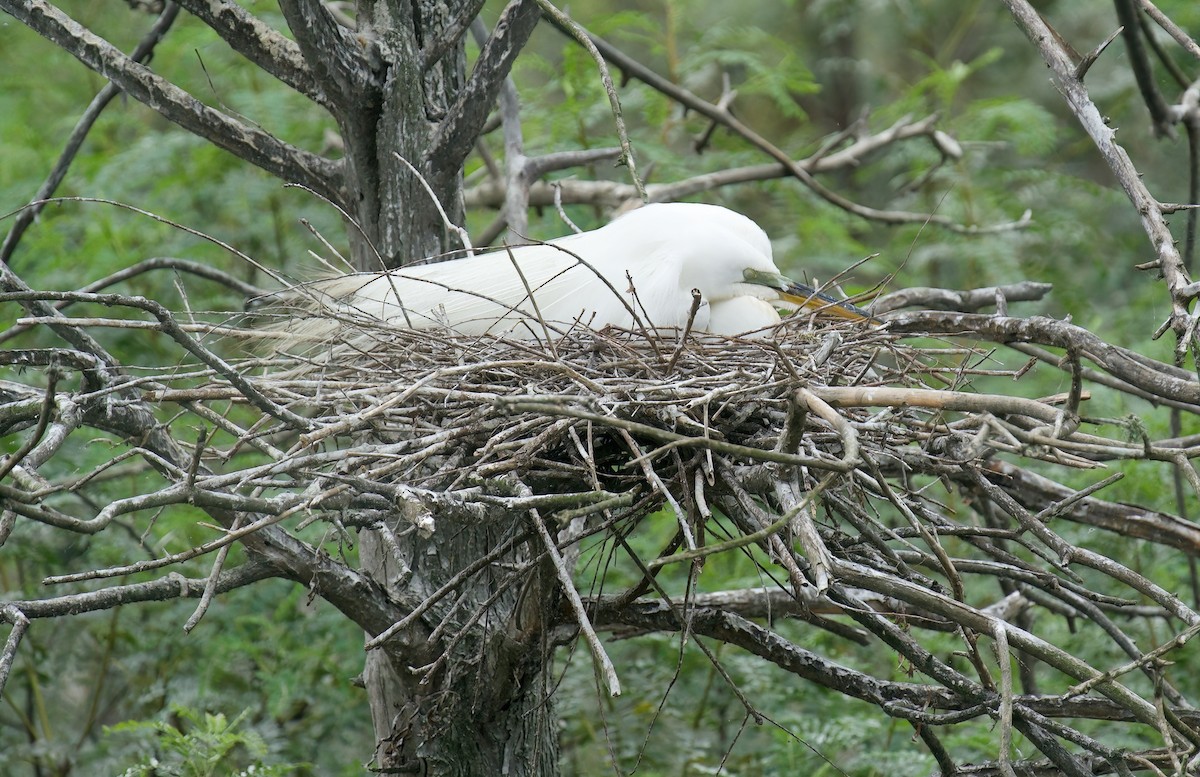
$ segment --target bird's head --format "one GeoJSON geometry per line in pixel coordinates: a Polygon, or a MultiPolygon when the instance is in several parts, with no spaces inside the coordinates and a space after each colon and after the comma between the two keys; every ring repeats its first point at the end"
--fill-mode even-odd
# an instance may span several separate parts
{"type": "Polygon", "coordinates": [[[741,286],[750,287],[743,290],[745,296],[755,296],[763,299],[787,301],[790,296],[788,292],[796,286],[795,282],[781,273],[773,265],[769,268],[753,267],[747,267],[743,269],[741,286]]]}
{"type": "Polygon", "coordinates": [[[638,218],[641,235],[659,244],[658,255],[671,257],[679,274],[679,285],[684,291],[697,287],[706,301],[715,302],[746,296],[770,300],[779,299],[777,291],[786,289],[790,281],[781,274],[772,257],[772,247],[769,237],[753,220],[720,206],[684,203],[671,203],[646,206],[621,220],[629,223],[638,218]]]}
{"type": "MultiPolygon", "coordinates": [[[[783,275],[773,260],[771,241],[761,227],[747,217],[720,206],[685,203],[650,204],[631,212],[596,233],[607,240],[606,246],[622,263],[622,276],[627,266],[636,278],[640,268],[627,265],[628,256],[652,258],[652,263],[640,271],[660,275],[673,274],[678,285],[643,281],[639,288],[644,300],[661,294],[686,296],[695,287],[710,306],[746,298],[794,309],[817,309],[830,315],[856,320],[871,317],[869,313],[783,275]]],[[[763,306],[743,304],[743,310],[764,310],[763,306]]]]}

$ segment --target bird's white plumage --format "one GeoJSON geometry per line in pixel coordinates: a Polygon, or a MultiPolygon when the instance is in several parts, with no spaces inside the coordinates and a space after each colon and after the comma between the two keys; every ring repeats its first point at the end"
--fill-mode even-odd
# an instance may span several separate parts
{"type": "Polygon", "coordinates": [[[749,296],[743,296],[724,300],[710,306],[710,313],[706,331],[711,333],[727,335],[749,333],[756,334],[780,322],[780,316],[773,305],[765,299],[749,296]]]}
{"type": "Polygon", "coordinates": [[[380,273],[360,273],[322,281],[308,288],[324,305],[417,329],[444,327],[466,335],[491,334],[523,338],[553,336],[579,324],[598,329],[608,325],[631,328],[639,321],[647,327],[685,327],[693,307],[692,289],[699,289],[702,301],[691,327],[696,331],[734,335],[764,328],[780,321],[770,302],[779,300],[782,283],[747,282],[747,269],[757,278],[783,279],[773,260],[769,237],[751,219],[719,206],[679,203],[646,205],[598,229],[553,240],[547,244],[519,246],[460,259],[380,273]]]}

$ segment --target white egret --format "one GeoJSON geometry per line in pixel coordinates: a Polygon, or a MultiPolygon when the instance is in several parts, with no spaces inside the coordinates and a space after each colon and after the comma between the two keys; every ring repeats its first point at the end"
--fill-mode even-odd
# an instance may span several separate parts
{"type": "Polygon", "coordinates": [[[622,216],[603,227],[539,244],[518,246],[454,260],[375,273],[355,273],[306,285],[306,294],[327,312],[363,315],[406,328],[423,329],[441,327],[466,335],[490,334],[521,338],[554,337],[577,325],[599,329],[605,326],[683,329],[690,320],[693,331],[732,336],[763,329],[781,321],[775,306],[821,308],[842,318],[869,318],[863,311],[830,298],[783,276],[773,261],[770,239],[751,219],[720,206],[675,203],[647,205],[622,216]],[[699,290],[700,300],[696,307],[692,290],[699,290]]]}

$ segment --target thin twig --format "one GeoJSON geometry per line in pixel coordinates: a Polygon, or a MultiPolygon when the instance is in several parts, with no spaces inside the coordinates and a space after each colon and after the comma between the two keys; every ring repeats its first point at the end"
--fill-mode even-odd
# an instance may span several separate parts
{"type": "Polygon", "coordinates": [[[587,50],[595,62],[610,102],[615,125],[623,152],[621,162],[627,167],[631,179],[642,202],[647,202],[648,198],[644,185],[638,175],[633,147],[625,125],[619,98],[605,59],[586,30],[547,0],[536,0],[545,13],[570,32],[577,42],[587,50]]]}
{"type": "Polygon", "coordinates": [[[530,510],[529,514],[536,531],[543,543],[567,599],[575,616],[578,625],[602,673],[611,696],[616,697],[621,694],[621,686],[612,662],[595,632],[579,594],[558,550],[556,543],[548,531],[537,510],[530,510]]]}

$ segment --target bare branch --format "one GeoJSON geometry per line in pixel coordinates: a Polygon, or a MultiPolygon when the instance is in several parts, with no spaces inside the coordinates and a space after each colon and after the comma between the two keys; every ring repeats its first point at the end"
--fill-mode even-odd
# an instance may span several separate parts
{"type": "MultiPolygon", "coordinates": [[[[604,58],[617,66],[628,76],[634,77],[686,107],[730,129],[781,165],[788,174],[796,178],[821,198],[833,205],[862,218],[888,224],[919,223],[930,223],[966,233],[989,231],[994,228],[958,224],[948,217],[935,214],[876,209],[852,201],[820,184],[809,172],[766,138],[734,116],[727,108],[704,100],[686,89],[662,77],[604,40],[588,33],[588,40],[604,58]]],[[[1027,216],[1003,228],[1010,229],[1025,225],[1027,216]]],[[[556,20],[556,27],[568,34],[574,35],[563,22],[556,20]]]]}
{"type": "MultiPolygon", "coordinates": [[[[1128,537],[1142,539],[1178,548],[1190,554],[1200,554],[1200,525],[1174,516],[1132,505],[1106,501],[1088,496],[1057,512],[1062,518],[1105,529],[1128,537]]],[[[1039,474],[996,459],[988,464],[988,471],[996,475],[994,482],[1003,488],[1025,507],[1041,512],[1056,505],[1059,501],[1073,498],[1075,494],[1071,490],[1039,474]]]]}
{"type": "MultiPolygon", "coordinates": [[[[312,428],[311,422],[276,404],[267,398],[237,371],[214,353],[203,346],[180,326],[168,310],[159,303],[141,297],[109,294],[92,294],[77,292],[9,292],[0,294],[0,301],[26,302],[31,300],[65,302],[89,302],[109,306],[130,307],[148,312],[157,319],[160,330],[175,340],[186,350],[227,378],[245,396],[266,412],[287,422],[299,430],[312,428]]],[[[54,324],[58,319],[52,318],[47,321],[29,319],[26,324],[39,323],[54,324]]]]}
{"type": "MultiPolygon", "coordinates": [[[[315,87],[333,104],[338,104],[343,110],[334,113],[340,119],[359,116],[365,105],[379,102],[380,78],[373,72],[370,63],[375,42],[367,35],[356,35],[337,23],[328,9],[315,0],[285,0],[280,7],[296,40],[297,52],[302,52],[303,62],[311,72],[315,87]]],[[[374,59],[379,57],[378,52],[373,52],[374,59]]]]}
{"type": "MultiPolygon", "coordinates": [[[[95,96],[73,129],[55,165],[47,179],[37,191],[29,206],[18,213],[0,248],[0,263],[8,264],[24,232],[34,222],[44,206],[47,198],[51,197],[61,183],[91,129],[105,108],[121,90],[109,82],[95,96]]],[[[171,2],[165,8],[155,23],[142,39],[129,57],[132,62],[143,63],[149,58],[157,44],[161,41],[178,16],[179,6],[171,2]]]]}
{"type": "MultiPolygon", "coordinates": [[[[221,592],[273,576],[306,586],[368,634],[368,670],[412,692],[405,704],[378,704],[384,747],[437,739],[431,727],[459,697],[484,710],[525,703],[474,679],[474,666],[495,667],[509,685],[530,688],[521,724],[545,713],[545,667],[555,646],[583,638],[612,694],[620,689],[608,642],[654,632],[678,632],[681,652],[696,645],[754,720],[760,715],[709,646],[714,639],[913,725],[944,771],[961,771],[940,728],[992,729],[1000,753],[976,772],[1009,776],[1030,768],[1082,777],[1108,769],[1126,773],[1164,763],[1186,774],[1200,742],[1200,714],[1170,657],[1200,630],[1200,615],[1178,596],[1178,564],[1127,565],[1088,540],[1157,543],[1155,554],[1200,552],[1200,527],[1180,517],[1120,503],[1109,462],[1145,461],[1200,495],[1200,436],[1087,414],[1099,384],[1194,413],[1200,402],[1195,373],[1137,354],[1063,321],[1008,316],[1008,301],[1041,299],[1048,287],[1033,282],[965,291],[914,289],[880,298],[880,311],[916,304],[1000,313],[918,312],[854,322],[791,315],[754,338],[719,338],[696,332],[699,292],[683,329],[542,327],[538,340],[475,336],[318,308],[301,312],[329,335],[308,352],[228,356],[221,345],[255,335],[224,315],[188,310],[177,316],[159,302],[97,291],[160,265],[256,293],[233,277],[159,257],[72,292],[34,292],[0,267],[1,300],[30,311],[20,325],[51,330],[71,345],[0,351],[0,443],[0,545],[25,527],[44,533],[134,531],[190,505],[219,524],[189,546],[75,567],[45,582],[93,589],[0,607],[0,620],[13,625],[0,661],[2,683],[28,621],[155,599],[198,598],[190,629],[221,592]],[[160,339],[162,364],[120,365],[90,334],[106,326],[160,339]],[[1003,343],[1066,372],[1062,394],[1046,398],[1022,381],[1030,368],[1003,365],[991,343],[1003,343]],[[618,597],[582,595],[575,560],[607,571],[615,548],[631,578],[618,597]],[[319,521],[333,538],[358,530],[361,572],[298,534],[319,521]],[[156,572],[214,553],[209,577],[106,586],[114,576],[156,572]],[[706,566],[722,556],[759,576],[757,589],[712,590],[706,566]],[[778,625],[796,618],[826,631],[803,649],[778,625]],[[865,647],[891,657],[846,668],[829,657],[865,647]],[[70,452],[99,437],[110,448],[80,471],[70,452]],[[1090,650],[1073,654],[1058,637],[1064,620],[1090,650]],[[1135,736],[1156,747],[1132,754],[1104,744],[1135,736]],[[235,542],[250,562],[226,570],[235,542]],[[1058,482],[1064,467],[1088,484],[1058,482]],[[1014,658],[1026,693],[1013,688],[1014,658]],[[893,681],[897,666],[918,681],[893,681]],[[1000,670],[982,648],[994,642],[1000,670]]],[[[518,229],[529,204],[618,204],[638,197],[637,185],[567,181],[557,189],[537,179],[552,170],[612,157],[611,148],[525,157],[515,87],[504,79],[544,0],[513,1],[459,93],[461,35],[480,2],[359,5],[356,31],[318,0],[286,0],[283,9],[299,42],[293,47],[228,1],[189,0],[187,5],[251,58],[332,110],[345,132],[353,208],[305,183],[352,221],[365,214],[356,262],[373,243],[392,261],[412,245],[431,245],[460,212],[459,165],[497,100],[508,168],[471,193],[518,229]],[[405,134],[413,176],[402,171],[384,134],[405,134]],[[399,203],[421,213],[407,226],[381,211],[399,203]],[[375,37],[385,10],[405,18],[375,37]]],[[[812,179],[914,138],[953,160],[963,149],[928,117],[868,134],[865,119],[828,138],[810,158],[795,161],[734,117],[731,84],[715,106],[661,82],[671,95],[767,154],[770,162],[650,187],[648,196],[675,199],[735,183],[793,175],[827,200],[867,218],[930,221],[924,214],[863,209],[812,179]]],[[[172,112],[196,107],[40,0],[23,2],[30,23],[172,112]]],[[[1197,288],[1173,265],[1161,204],[1126,179],[1132,168],[1114,166],[1143,215],[1177,305],[1193,305],[1197,288]]],[[[1031,30],[1047,58],[1086,126],[1093,110],[1065,44],[1031,30]]],[[[1200,116],[1200,88],[1186,90],[1171,114],[1200,116]]],[[[192,122],[229,131],[223,117],[200,106],[192,122]]],[[[341,168],[304,156],[310,178],[341,168]]],[[[628,75],[657,78],[641,66],[621,59],[628,75]]],[[[300,162],[280,143],[278,169],[300,162]]],[[[621,54],[581,35],[612,62],[621,54]]],[[[1124,153],[1105,136],[1106,160],[1124,153]]],[[[280,332],[299,323],[278,312],[280,332]]],[[[1193,344],[1194,320],[1178,339],[1193,344]]],[[[1024,0],[1006,0],[1020,19],[1024,0]]]]}
{"type": "Polygon", "coordinates": [[[1150,0],[1138,0],[1143,10],[1182,47],[1196,59],[1200,61],[1200,44],[1169,18],[1150,0]]]}
{"type": "Polygon", "coordinates": [[[30,621],[17,605],[7,604],[0,608],[0,619],[12,625],[3,649],[0,653],[0,692],[3,692],[7,682],[17,650],[24,635],[30,625],[30,621]]]}
{"type": "Polygon", "coordinates": [[[1110,374],[1153,395],[1193,405],[1200,404],[1200,384],[1192,373],[1148,358],[1129,350],[1106,343],[1090,332],[1078,326],[1044,317],[1018,318],[969,314],[928,312],[897,314],[889,317],[888,329],[897,333],[951,334],[966,333],[999,343],[1024,342],[1077,350],[1081,355],[1097,364],[1110,374]]]}
{"type": "MultiPolygon", "coordinates": [[[[895,143],[913,138],[932,137],[936,132],[934,115],[915,122],[905,118],[877,133],[860,136],[839,151],[828,153],[819,151],[808,159],[795,160],[794,164],[813,174],[829,172],[859,165],[867,157],[895,143]]],[[[611,181],[569,179],[550,183],[532,182],[528,194],[530,205],[538,207],[552,207],[556,200],[568,204],[586,204],[615,209],[628,202],[641,201],[635,185],[611,181]]],[[[646,185],[646,195],[650,202],[675,201],[719,188],[758,181],[772,180],[791,176],[790,168],[776,163],[728,168],[672,182],[646,185]]],[[[468,207],[500,208],[506,194],[506,185],[498,180],[488,180],[469,189],[464,196],[468,207]]],[[[571,157],[582,152],[565,152],[566,156],[550,155],[529,160],[539,166],[539,173],[555,169],[537,161],[546,158],[556,161],[555,167],[587,164],[595,159],[571,157]]],[[[1027,215],[1014,224],[975,228],[977,232],[1009,230],[1029,224],[1027,215]]]]}
{"type": "MultiPolygon", "coordinates": [[[[1142,38],[1142,27],[1138,20],[1139,11],[1136,0],[1113,0],[1117,16],[1121,25],[1132,71],[1150,115],[1153,127],[1156,135],[1174,138],[1175,133],[1166,101],[1158,89],[1151,62],[1142,38]]],[[[1082,82],[1082,74],[1077,74],[1076,79],[1082,82]]]]}
{"type": "Polygon", "coordinates": [[[1026,0],[1004,0],[1018,24],[1037,48],[1050,68],[1055,84],[1125,191],[1136,211],[1156,255],[1156,265],[1162,273],[1171,296],[1172,310],[1172,325],[1178,333],[1182,333],[1189,318],[1187,306],[1189,299],[1180,292],[1190,281],[1179,252],[1157,200],[1149,191],[1125,150],[1115,139],[1115,130],[1109,127],[1102,114],[1092,101],[1085,86],[1075,77],[1073,61],[1050,32],[1042,18],[1026,0]]]}
{"type": "Polygon", "coordinates": [[[541,13],[536,0],[512,0],[503,11],[491,35],[480,53],[470,77],[441,122],[426,154],[424,161],[432,179],[436,182],[458,171],[474,147],[475,142],[518,53],[524,46],[536,25],[541,13]]]}
{"type": "Polygon", "coordinates": [[[586,30],[555,6],[548,0],[536,0],[538,4],[557,26],[575,39],[589,54],[595,62],[608,98],[615,126],[622,149],[621,163],[626,167],[642,202],[646,202],[647,198],[644,186],[638,173],[633,147],[625,127],[624,119],[619,97],[603,56],[586,30]]]}
{"type": "Polygon", "coordinates": [[[340,165],[310,153],[295,148],[260,130],[250,127],[203,103],[178,87],[131,60],[106,41],[92,33],[43,0],[0,0],[0,10],[4,10],[70,53],[86,66],[107,78],[122,91],[157,111],[170,121],[284,180],[302,183],[336,201],[341,199],[342,178],[340,165]]]}
{"type": "Polygon", "coordinates": [[[576,589],[570,573],[565,566],[554,541],[537,511],[532,509],[529,514],[534,526],[546,549],[560,584],[576,618],[576,622],[581,630],[597,664],[603,675],[611,696],[615,697],[621,695],[621,686],[614,666],[598,637],[592,627],[582,601],[576,589]]]}
{"type": "Polygon", "coordinates": [[[1043,299],[1053,288],[1051,284],[1030,282],[966,290],[953,290],[924,287],[908,287],[880,296],[871,303],[871,313],[878,315],[903,308],[916,307],[967,312],[975,312],[982,308],[994,306],[999,296],[1008,302],[1035,301],[1043,299]]]}
{"type": "Polygon", "coordinates": [[[259,67],[293,89],[327,108],[332,106],[331,99],[314,77],[297,44],[250,13],[240,5],[230,0],[179,0],[178,4],[212,28],[229,46],[259,67]]]}
{"type": "Polygon", "coordinates": [[[469,0],[468,4],[458,12],[451,24],[447,25],[438,38],[428,41],[422,49],[420,54],[423,70],[427,71],[453,48],[463,36],[471,25],[477,20],[486,0],[469,0]]]}
{"type": "MultiPolygon", "coordinates": [[[[207,585],[207,579],[189,579],[177,573],[170,573],[162,578],[148,582],[107,587],[100,590],[25,601],[17,601],[10,603],[29,619],[54,618],[105,610],[131,603],[151,601],[165,601],[178,598],[199,598],[207,585]]],[[[216,586],[219,593],[232,590],[278,575],[269,565],[252,561],[221,573],[216,586]]]]}

